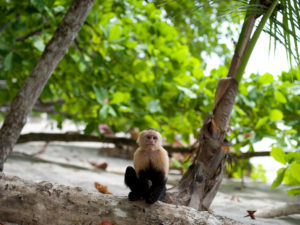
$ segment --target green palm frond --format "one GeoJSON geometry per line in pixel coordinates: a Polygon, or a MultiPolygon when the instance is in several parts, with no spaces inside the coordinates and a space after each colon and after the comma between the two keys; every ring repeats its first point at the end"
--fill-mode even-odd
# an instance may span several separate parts
{"type": "Polygon", "coordinates": [[[279,43],[283,45],[286,50],[288,60],[292,68],[295,64],[300,70],[300,57],[299,53],[300,45],[300,0],[295,0],[233,0],[234,2],[229,12],[237,13],[238,12],[246,14],[244,22],[235,51],[234,58],[230,67],[228,76],[234,77],[239,83],[241,79],[255,45],[262,31],[265,31],[270,37],[270,43],[269,50],[272,49],[271,43],[273,43],[274,52],[276,49],[276,44],[279,43]]]}
{"type": "Polygon", "coordinates": [[[269,23],[263,30],[270,35],[270,39],[273,39],[274,47],[275,52],[277,42],[281,44],[285,47],[287,54],[288,61],[290,62],[290,65],[292,65],[294,60],[299,67],[300,63],[299,47],[300,41],[300,14],[299,16],[300,0],[280,0],[278,9],[274,12],[270,18],[269,23]]]}
{"type": "MultiPolygon", "coordinates": [[[[270,35],[270,40],[274,39],[273,40],[274,52],[276,49],[276,43],[282,44],[285,48],[287,53],[287,57],[292,67],[294,61],[298,67],[300,64],[300,57],[299,53],[300,43],[300,11],[299,13],[300,5],[300,0],[279,0],[278,4],[269,19],[269,23],[263,28],[265,32],[270,35]]],[[[258,0],[256,1],[249,1],[248,6],[243,6],[250,9],[246,13],[252,14],[263,15],[274,0],[258,0]]],[[[240,4],[245,4],[245,1],[235,0],[240,4]]],[[[271,47],[268,48],[271,49],[271,47]]]]}

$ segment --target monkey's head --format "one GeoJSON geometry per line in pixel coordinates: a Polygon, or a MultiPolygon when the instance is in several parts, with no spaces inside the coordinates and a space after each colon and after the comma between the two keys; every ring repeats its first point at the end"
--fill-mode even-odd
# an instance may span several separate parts
{"type": "Polygon", "coordinates": [[[143,130],[140,134],[137,140],[138,145],[142,148],[145,149],[156,149],[162,146],[162,139],[161,134],[157,131],[153,129],[150,128],[150,129],[143,130]]]}

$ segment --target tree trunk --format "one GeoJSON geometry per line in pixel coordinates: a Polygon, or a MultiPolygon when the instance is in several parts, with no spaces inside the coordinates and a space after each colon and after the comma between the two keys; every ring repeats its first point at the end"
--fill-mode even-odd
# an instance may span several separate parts
{"type": "MultiPolygon", "coordinates": [[[[227,78],[220,80],[216,92],[213,113],[213,117],[206,120],[198,135],[199,147],[195,158],[192,164],[177,186],[169,190],[166,195],[164,201],[169,203],[187,205],[198,210],[207,210],[210,206],[217,192],[222,180],[222,177],[226,169],[226,153],[229,144],[226,139],[224,139],[228,126],[233,106],[238,90],[238,82],[241,78],[241,74],[238,74],[243,58],[247,50],[257,15],[254,15],[251,11],[246,14],[243,26],[230,67],[227,78]]],[[[257,0],[250,0],[250,4],[258,4],[257,0]]]]}
{"type": "Polygon", "coordinates": [[[52,73],[74,39],[85,20],[95,0],[74,0],[63,20],[60,24],[53,37],[47,45],[45,50],[33,69],[31,73],[25,81],[22,87],[13,100],[9,114],[5,118],[3,125],[0,131],[0,171],[3,171],[3,164],[9,154],[12,150],[18,138],[23,127],[26,123],[27,117],[41,93],[52,73]]]}
{"type": "Polygon", "coordinates": [[[192,164],[182,178],[177,186],[169,190],[168,191],[164,200],[165,202],[169,203],[185,205],[192,207],[198,210],[207,210],[215,196],[222,180],[222,176],[225,170],[226,152],[228,142],[224,138],[237,92],[238,86],[237,82],[232,78],[228,78],[220,81],[216,92],[215,104],[213,112],[214,113],[214,117],[205,121],[204,125],[200,131],[199,138],[198,136],[199,146],[196,156],[192,164]]]}
{"type": "Polygon", "coordinates": [[[7,177],[4,173],[0,173],[0,214],[1,222],[8,222],[20,224],[32,224],[51,225],[55,224],[74,225],[78,224],[95,225],[99,225],[104,219],[115,225],[141,224],[158,225],[158,224],[187,225],[223,224],[234,225],[243,224],[224,217],[214,215],[208,212],[201,212],[182,206],[169,205],[161,202],[157,202],[151,206],[142,201],[132,202],[128,201],[127,197],[120,197],[109,195],[97,194],[89,193],[77,187],[74,188],[61,185],[58,185],[47,182],[34,183],[28,182],[16,177],[7,177]]]}

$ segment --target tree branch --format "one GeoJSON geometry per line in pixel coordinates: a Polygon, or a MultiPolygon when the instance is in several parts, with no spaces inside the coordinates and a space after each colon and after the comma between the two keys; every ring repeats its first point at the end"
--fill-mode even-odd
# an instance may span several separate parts
{"type": "Polygon", "coordinates": [[[41,224],[45,225],[60,224],[68,225],[81,224],[100,224],[103,220],[107,220],[113,224],[143,224],[147,225],[168,224],[179,225],[183,224],[188,225],[222,224],[241,225],[242,223],[223,217],[214,215],[208,212],[200,212],[184,206],[179,206],[158,202],[152,205],[148,205],[143,201],[131,202],[125,197],[90,193],[78,187],[70,187],[54,184],[47,182],[34,183],[23,180],[17,177],[7,177],[4,173],[0,173],[0,217],[2,221],[20,224],[41,224]]]}
{"type": "Polygon", "coordinates": [[[112,137],[104,136],[100,137],[91,135],[88,135],[76,133],[63,133],[65,134],[57,133],[30,133],[22,135],[21,135],[17,142],[18,144],[23,143],[34,141],[44,141],[48,142],[53,141],[74,142],[95,142],[110,143],[128,145],[136,145],[136,140],[128,138],[118,137],[112,137]]]}
{"type": "MultiPolygon", "coordinates": [[[[103,136],[101,137],[76,133],[30,133],[21,135],[17,142],[19,144],[36,141],[42,141],[49,142],[53,141],[74,142],[93,142],[108,143],[124,145],[133,146],[137,146],[136,140],[131,138],[117,137],[109,137],[103,136]]],[[[270,156],[270,152],[266,151],[261,152],[257,152],[235,153],[230,153],[230,157],[238,159],[245,159],[255,157],[270,156]]],[[[170,153],[192,153],[196,149],[193,147],[186,147],[184,146],[180,147],[167,145],[162,146],[170,153]]]]}
{"type": "Polygon", "coordinates": [[[24,42],[25,41],[30,37],[34,36],[38,36],[38,35],[42,34],[43,29],[51,28],[50,27],[50,25],[46,25],[42,28],[41,28],[34,30],[23,36],[16,38],[16,41],[24,42]]]}

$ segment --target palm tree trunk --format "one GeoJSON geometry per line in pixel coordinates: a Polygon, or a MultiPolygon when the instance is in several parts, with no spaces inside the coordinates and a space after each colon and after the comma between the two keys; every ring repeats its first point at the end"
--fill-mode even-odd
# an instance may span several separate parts
{"type": "MultiPolygon", "coordinates": [[[[226,153],[229,143],[224,139],[230,119],[230,117],[238,90],[238,86],[254,46],[267,20],[271,15],[279,0],[274,0],[264,15],[251,40],[250,38],[254,27],[255,21],[259,16],[252,13],[247,13],[245,18],[243,27],[235,51],[230,67],[227,78],[220,80],[216,90],[213,112],[213,117],[206,119],[203,126],[200,131],[198,138],[199,146],[196,155],[192,164],[179,182],[177,186],[167,191],[164,201],[169,203],[185,205],[192,207],[198,210],[208,210],[215,196],[222,181],[223,175],[226,169],[226,153]]],[[[256,0],[250,0],[249,5],[260,3],[256,0]]]]}

